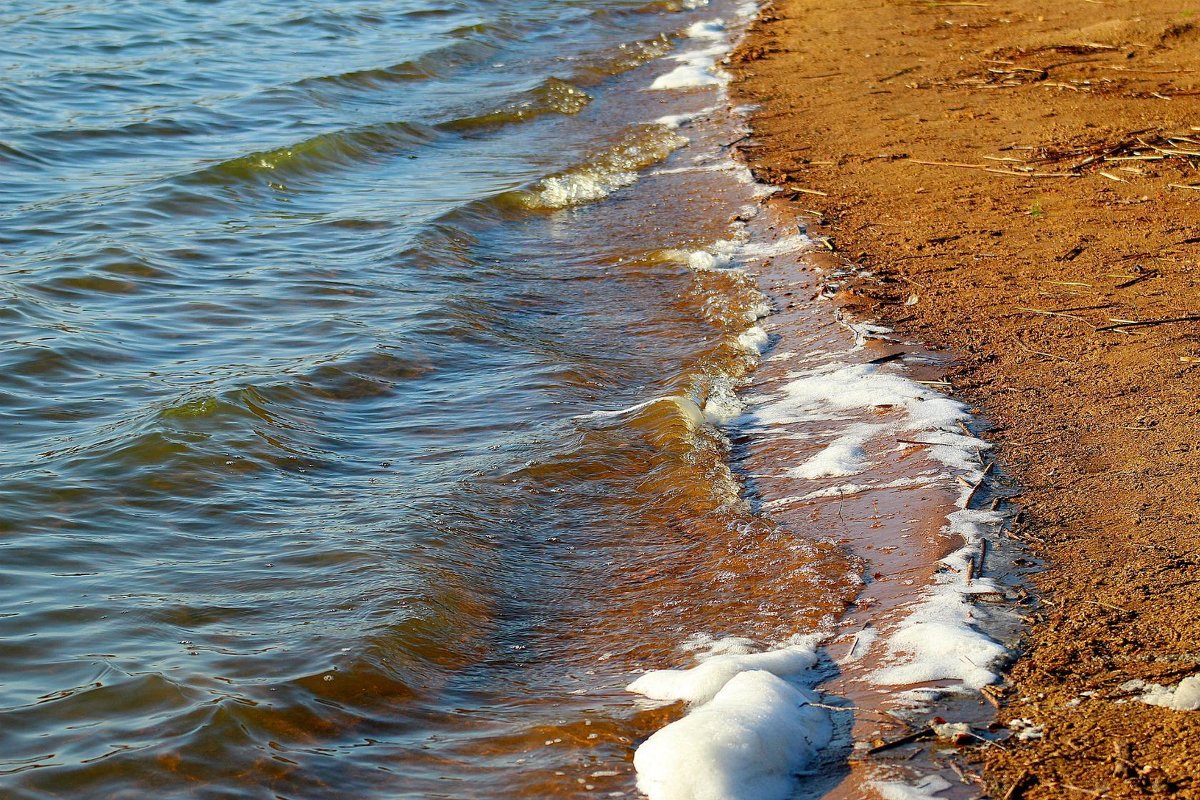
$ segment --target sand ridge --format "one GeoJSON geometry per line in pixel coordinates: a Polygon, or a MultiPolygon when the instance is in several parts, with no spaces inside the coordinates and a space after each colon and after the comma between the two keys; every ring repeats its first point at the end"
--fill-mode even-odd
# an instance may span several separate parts
{"type": "Polygon", "coordinates": [[[1024,521],[1015,531],[1046,564],[1036,581],[1043,598],[1024,652],[1008,676],[1000,718],[1043,726],[1044,736],[979,752],[981,787],[997,798],[1200,796],[1200,713],[1147,705],[1130,680],[1171,686],[1200,671],[1200,528],[1198,522],[1200,372],[1200,106],[1200,11],[1185,3],[1112,0],[953,2],[781,0],[766,9],[731,62],[737,101],[755,105],[752,137],[736,145],[760,179],[780,186],[811,231],[849,260],[873,273],[842,296],[845,306],[958,356],[946,375],[957,394],[978,405],[992,422],[1001,462],[1024,486],[1024,521]]]}

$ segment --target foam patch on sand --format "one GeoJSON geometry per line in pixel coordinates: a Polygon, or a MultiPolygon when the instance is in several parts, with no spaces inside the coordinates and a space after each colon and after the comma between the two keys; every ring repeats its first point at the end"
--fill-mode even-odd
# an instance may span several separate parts
{"type": "Polygon", "coordinates": [[[794,789],[796,773],[809,766],[834,735],[828,711],[813,705],[817,698],[811,688],[821,676],[816,671],[816,637],[803,637],[780,649],[759,653],[727,653],[709,656],[693,669],[649,671],[627,688],[654,700],[688,702],[687,714],[654,734],[636,750],[634,761],[640,790],[652,800],[786,800],[794,789]]]}
{"type": "Polygon", "coordinates": [[[849,431],[834,440],[818,453],[800,465],[789,469],[788,474],[793,477],[812,479],[832,477],[847,477],[861,474],[871,467],[864,448],[865,444],[879,433],[879,426],[867,424],[861,424],[850,427],[849,431]]]}
{"type": "Polygon", "coordinates": [[[935,775],[925,777],[914,785],[898,781],[878,782],[874,786],[884,800],[932,800],[939,793],[951,787],[950,783],[942,777],[935,775]]]}
{"type": "Polygon", "coordinates": [[[765,503],[763,508],[772,509],[800,503],[836,497],[841,498],[850,497],[872,491],[881,490],[924,487],[929,485],[937,478],[936,474],[924,477],[901,478],[886,482],[848,483],[838,484],[797,496],[791,496],[775,499],[765,503]]]}
{"type": "Polygon", "coordinates": [[[1180,711],[1193,711],[1200,710],[1200,675],[1194,675],[1180,681],[1177,685],[1172,687],[1136,680],[1123,684],[1122,688],[1133,690],[1140,689],[1144,690],[1139,699],[1148,704],[1180,711]]]}
{"type": "MultiPolygon", "coordinates": [[[[924,443],[931,458],[970,486],[984,478],[981,455],[990,445],[969,433],[970,408],[883,365],[832,363],[800,373],[749,411],[754,423],[764,428],[845,422],[822,450],[788,471],[790,478],[816,480],[861,474],[874,466],[873,458],[894,458],[897,439],[924,443]],[[864,414],[871,414],[871,423],[858,422],[864,414]]],[[[955,681],[961,688],[978,689],[999,679],[994,666],[1008,654],[1005,647],[980,631],[971,594],[1002,591],[991,580],[970,577],[974,562],[979,557],[983,535],[999,526],[1004,518],[997,512],[965,509],[949,514],[944,534],[961,536],[964,546],[942,560],[945,567],[908,607],[886,641],[885,666],[873,673],[872,680],[882,685],[900,686],[930,681],[955,681]]],[[[843,492],[847,485],[821,488],[803,498],[843,492]]],[[[964,487],[959,498],[959,506],[965,506],[971,490],[964,487]]]]}

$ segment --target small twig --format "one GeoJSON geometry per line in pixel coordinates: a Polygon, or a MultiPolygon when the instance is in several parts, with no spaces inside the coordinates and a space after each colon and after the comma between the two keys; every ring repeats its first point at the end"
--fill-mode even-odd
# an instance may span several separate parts
{"type": "Polygon", "coordinates": [[[920,69],[920,64],[902,69],[883,77],[879,78],[877,82],[882,83],[907,74],[911,73],[920,69]]]}
{"type": "Polygon", "coordinates": [[[1140,275],[1138,275],[1115,286],[1114,288],[1119,289],[1127,288],[1147,279],[1158,277],[1159,273],[1157,270],[1150,270],[1140,275]]]}
{"type": "Polygon", "coordinates": [[[1169,318],[1153,320],[1133,321],[1127,321],[1105,326],[1098,327],[1094,330],[1098,332],[1116,330],[1127,328],[1140,327],[1147,327],[1167,324],[1200,321],[1200,315],[1189,315],[1181,317],[1169,318]]]}
{"type": "Polygon", "coordinates": [[[1018,800],[1022,795],[1032,776],[1028,769],[1024,769],[1003,797],[1003,800],[1018,800]]]}
{"type": "Polygon", "coordinates": [[[866,751],[868,755],[872,755],[923,739],[931,737],[935,734],[931,726],[924,728],[894,740],[886,742],[871,748],[866,751]]]}
{"type": "Polygon", "coordinates": [[[808,702],[807,705],[813,707],[832,711],[847,712],[853,712],[857,710],[853,707],[837,706],[816,702],[808,702]]]}
{"type": "Polygon", "coordinates": [[[799,193],[828,197],[828,193],[812,189],[800,187],[789,187],[789,191],[799,193]]]}
{"type": "Polygon", "coordinates": [[[970,490],[963,502],[963,508],[969,508],[972,500],[979,490],[986,482],[986,478],[991,472],[994,466],[995,461],[989,461],[981,474],[980,478],[976,483],[972,485],[970,490]]]}

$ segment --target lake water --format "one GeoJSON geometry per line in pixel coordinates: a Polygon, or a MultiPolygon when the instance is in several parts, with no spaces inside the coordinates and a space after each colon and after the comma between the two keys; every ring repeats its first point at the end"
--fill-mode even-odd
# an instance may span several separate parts
{"type": "Polygon", "coordinates": [[[0,371],[0,794],[7,798],[357,798],[634,797],[633,750],[681,711],[641,700],[625,687],[642,670],[681,665],[725,636],[770,643],[826,625],[858,588],[861,565],[825,537],[783,531],[749,495],[725,426],[745,411],[735,394],[772,342],[758,322],[774,307],[744,269],[803,244],[781,229],[748,224],[759,192],[729,155],[743,123],[729,107],[718,65],[754,8],[719,0],[312,0],[134,0],[118,3],[32,1],[0,10],[0,126],[3,367],[0,371]]]}

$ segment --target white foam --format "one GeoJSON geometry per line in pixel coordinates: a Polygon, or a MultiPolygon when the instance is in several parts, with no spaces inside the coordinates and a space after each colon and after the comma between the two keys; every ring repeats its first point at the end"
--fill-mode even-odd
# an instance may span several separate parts
{"type": "Polygon", "coordinates": [[[709,422],[718,425],[727,424],[742,415],[744,411],[744,405],[737,395],[732,381],[726,377],[719,377],[713,381],[709,388],[708,395],[704,404],[703,411],[709,422]]]}
{"type": "Polygon", "coordinates": [[[888,482],[846,483],[830,486],[801,495],[781,498],[764,503],[764,507],[769,509],[792,504],[836,497],[841,498],[849,497],[875,490],[879,490],[928,486],[937,476],[930,476],[922,477],[900,478],[888,482]]]}
{"type": "Polygon", "coordinates": [[[815,651],[816,637],[804,637],[788,647],[760,653],[727,653],[709,657],[696,667],[684,670],[674,669],[652,671],[644,674],[626,688],[651,699],[666,701],[684,701],[696,705],[702,704],[713,698],[728,681],[741,672],[750,671],[766,671],[781,677],[796,675],[812,668],[818,659],[815,651]]]}
{"type": "Polygon", "coordinates": [[[866,424],[859,424],[853,426],[846,432],[830,443],[825,448],[802,464],[788,470],[788,475],[799,478],[812,479],[835,477],[846,477],[861,474],[871,467],[864,448],[865,443],[875,437],[880,431],[881,426],[866,424]]]}
{"type": "MultiPolygon", "coordinates": [[[[835,438],[823,450],[786,473],[800,480],[857,475],[871,467],[867,452],[870,442],[887,442],[892,453],[896,437],[930,443],[928,455],[971,485],[982,478],[981,452],[990,446],[965,430],[971,412],[967,406],[901,375],[870,364],[847,365],[834,363],[800,373],[751,411],[755,422],[775,426],[845,421],[835,438]],[[865,412],[873,412],[871,424],[855,421],[865,412]]],[[[963,687],[975,690],[998,679],[994,664],[1006,655],[1006,649],[979,629],[970,594],[999,591],[991,580],[976,578],[968,582],[967,574],[980,549],[984,534],[1000,525],[1004,517],[992,511],[962,510],[949,515],[944,533],[961,537],[965,545],[942,560],[946,566],[909,606],[886,642],[888,656],[884,666],[870,677],[880,685],[904,685],[932,681],[956,681],[963,687]]],[[[970,490],[962,489],[959,504],[964,505],[970,490]]],[[[842,492],[847,487],[829,487],[822,492],[842,492]]],[[[809,495],[784,500],[795,502],[809,495]]]]}
{"type": "Polygon", "coordinates": [[[1194,675],[1180,681],[1176,686],[1172,687],[1138,681],[1125,684],[1129,688],[1144,688],[1144,692],[1139,699],[1148,704],[1183,711],[1193,711],[1200,710],[1200,675],[1194,675]]]}
{"type": "Polygon", "coordinates": [[[643,126],[626,132],[618,144],[599,154],[592,160],[557,175],[547,177],[523,195],[526,203],[534,207],[549,208],[564,208],[600,200],[617,190],[638,181],[638,171],[665,160],[672,152],[689,143],[688,139],[662,126],[643,126]]]}
{"type": "Polygon", "coordinates": [[[726,25],[723,19],[718,18],[712,20],[696,22],[687,28],[684,33],[687,37],[697,39],[724,40],[726,35],[726,25]]]}
{"type": "Polygon", "coordinates": [[[754,325],[739,335],[737,341],[742,348],[748,351],[756,354],[760,354],[765,351],[769,343],[769,336],[763,327],[754,325]]]}
{"type": "Polygon", "coordinates": [[[661,125],[671,130],[676,130],[691,123],[697,119],[707,116],[719,110],[719,106],[714,105],[694,111],[676,114],[665,115],[655,120],[655,124],[661,125]]]}
{"type": "MultiPolygon", "coordinates": [[[[877,365],[865,364],[844,365],[836,364],[831,367],[821,367],[801,374],[764,402],[755,413],[756,418],[769,425],[831,420],[845,417],[845,412],[895,409],[896,414],[890,429],[896,431],[945,433],[958,436],[959,424],[970,420],[969,409],[963,404],[900,375],[881,372],[877,365]]],[[[973,437],[962,437],[970,442],[969,457],[989,445],[973,437]]],[[[956,464],[963,462],[956,455],[946,454],[956,464]]],[[[880,425],[879,433],[888,430],[880,425]]],[[[947,446],[953,441],[945,439],[947,446]]]]}
{"type": "Polygon", "coordinates": [[[931,775],[924,778],[915,784],[909,784],[897,781],[881,782],[875,784],[875,788],[885,800],[931,800],[939,793],[951,787],[950,783],[939,775],[931,775]]]}
{"type": "Polygon", "coordinates": [[[633,184],[637,179],[637,174],[631,171],[617,170],[595,171],[582,171],[567,175],[547,178],[542,181],[538,190],[538,198],[543,205],[550,207],[565,207],[593,202],[604,198],[618,189],[633,184]]]}
{"type": "Polygon", "coordinates": [[[668,60],[680,62],[680,66],[656,78],[649,87],[653,90],[668,90],[713,85],[723,86],[728,80],[728,76],[716,67],[717,59],[728,53],[730,46],[727,36],[724,21],[719,19],[694,23],[685,31],[685,35],[693,39],[712,42],[712,45],[668,56],[668,60]]]}
{"type": "Polygon", "coordinates": [[[820,677],[812,670],[816,663],[815,637],[804,637],[779,650],[752,654],[728,653],[709,658],[690,670],[664,670],[645,674],[628,688],[653,699],[688,701],[690,708],[684,717],[658,731],[638,748],[634,757],[639,789],[652,800],[786,800],[795,785],[795,774],[811,764],[833,734],[828,712],[811,704],[817,700],[809,688],[820,677]]]}
{"type": "Polygon", "coordinates": [[[720,85],[724,82],[714,71],[714,63],[685,63],[655,79],[649,87],[653,90],[664,90],[679,89],[715,85],[720,85]]]}

